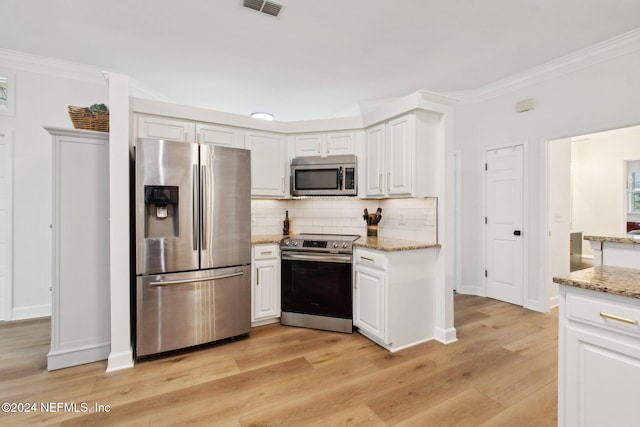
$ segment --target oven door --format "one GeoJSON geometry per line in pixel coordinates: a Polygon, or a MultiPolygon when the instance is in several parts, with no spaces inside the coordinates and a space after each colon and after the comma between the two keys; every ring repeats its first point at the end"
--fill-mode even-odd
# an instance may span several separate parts
{"type": "Polygon", "coordinates": [[[352,255],[282,251],[281,296],[282,311],[286,312],[352,319],[352,255]]]}

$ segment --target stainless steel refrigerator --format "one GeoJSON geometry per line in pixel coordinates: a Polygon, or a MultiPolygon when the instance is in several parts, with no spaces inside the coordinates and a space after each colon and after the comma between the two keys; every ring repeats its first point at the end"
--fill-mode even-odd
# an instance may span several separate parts
{"type": "Polygon", "coordinates": [[[251,260],[250,189],[250,154],[249,150],[164,140],[137,139],[135,151],[135,203],[136,269],[135,290],[136,324],[135,337],[137,358],[247,334],[250,329],[250,264],[251,260]]]}

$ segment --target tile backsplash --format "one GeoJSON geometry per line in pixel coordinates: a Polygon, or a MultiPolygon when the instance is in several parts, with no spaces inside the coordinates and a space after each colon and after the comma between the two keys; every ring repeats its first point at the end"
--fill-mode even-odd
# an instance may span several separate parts
{"type": "Polygon", "coordinates": [[[379,224],[378,236],[389,237],[427,242],[437,242],[437,198],[414,198],[371,200],[365,200],[346,198],[311,198],[307,199],[283,200],[273,200],[253,199],[251,217],[253,235],[282,233],[285,211],[289,210],[289,216],[292,220],[291,226],[292,234],[309,233],[366,235],[366,224],[363,218],[363,211],[366,207],[370,213],[374,213],[378,207],[382,208],[382,219],[379,224]]]}

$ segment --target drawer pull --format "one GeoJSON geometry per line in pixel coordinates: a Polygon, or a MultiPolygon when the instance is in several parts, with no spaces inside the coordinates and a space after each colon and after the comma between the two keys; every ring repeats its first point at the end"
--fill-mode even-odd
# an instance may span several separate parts
{"type": "Polygon", "coordinates": [[[374,262],[374,259],[367,257],[361,256],[360,259],[362,260],[371,261],[369,262],[374,262]]]}
{"type": "Polygon", "coordinates": [[[266,252],[261,252],[261,255],[271,255],[272,253],[272,251],[264,251],[266,252]]]}
{"type": "Polygon", "coordinates": [[[629,319],[617,316],[602,312],[599,313],[601,317],[625,323],[633,325],[634,325],[638,324],[636,320],[629,319]]]}

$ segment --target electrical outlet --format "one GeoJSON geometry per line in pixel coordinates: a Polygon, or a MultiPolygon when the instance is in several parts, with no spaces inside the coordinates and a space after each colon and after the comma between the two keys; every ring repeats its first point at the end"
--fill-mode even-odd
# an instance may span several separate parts
{"type": "Polygon", "coordinates": [[[404,211],[401,211],[399,214],[399,223],[400,225],[404,225],[405,223],[405,215],[404,211]]]}

